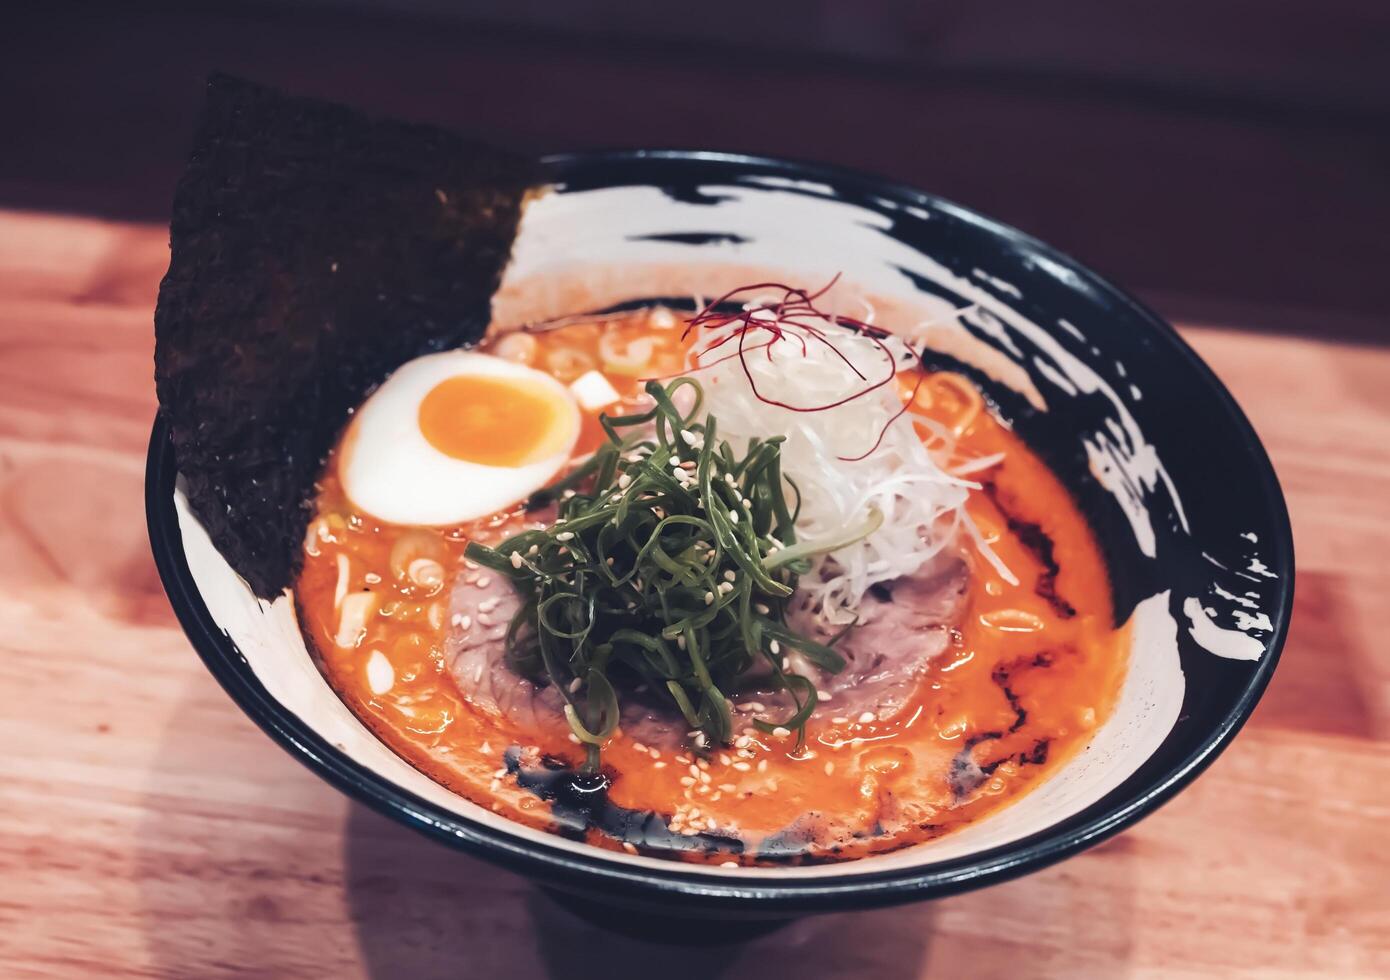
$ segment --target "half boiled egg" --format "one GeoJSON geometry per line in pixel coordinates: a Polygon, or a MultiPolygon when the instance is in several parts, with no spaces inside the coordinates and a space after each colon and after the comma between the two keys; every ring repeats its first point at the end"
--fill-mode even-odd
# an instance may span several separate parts
{"type": "Polygon", "coordinates": [[[450,351],[417,358],[400,367],[359,409],[344,438],[337,466],[345,493],[355,507],[383,521],[400,524],[450,525],[486,516],[519,502],[548,483],[569,460],[582,425],[580,411],[571,392],[555,378],[519,363],[471,351],[450,351]]]}

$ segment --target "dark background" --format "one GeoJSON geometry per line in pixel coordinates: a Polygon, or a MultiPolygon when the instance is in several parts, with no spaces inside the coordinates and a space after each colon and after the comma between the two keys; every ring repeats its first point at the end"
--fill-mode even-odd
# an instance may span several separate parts
{"type": "Polygon", "coordinates": [[[395,115],[447,125],[488,141],[535,151],[636,146],[730,149],[824,161],[881,173],[976,208],[1053,243],[1143,296],[1172,318],[1390,342],[1390,2],[1386,0],[1000,0],[991,4],[966,0],[714,0],[669,4],[648,0],[397,0],[282,0],[276,3],[137,3],[0,6],[0,207],[64,211],[162,223],[187,146],[204,74],[216,68],[395,115]]]}

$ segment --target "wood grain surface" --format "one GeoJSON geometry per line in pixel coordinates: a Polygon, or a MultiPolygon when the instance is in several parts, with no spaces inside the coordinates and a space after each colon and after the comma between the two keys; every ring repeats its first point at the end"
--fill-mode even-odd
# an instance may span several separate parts
{"type": "Polygon", "coordinates": [[[1292,510],[1299,564],[1296,611],[1283,663],[1249,726],[1209,772],[1168,806],[1120,837],[1056,867],[985,891],[899,909],[806,919],[744,946],[681,952],[592,931],[516,877],[431,843],[347,800],[293,761],[239,712],[206,672],[173,620],[148,553],[142,503],[143,455],[153,413],[151,309],[168,254],[163,228],[0,211],[0,976],[551,977],[972,977],[1390,976],[1390,643],[1390,351],[1191,325],[1183,332],[1240,399],[1271,452],[1292,510]]]}

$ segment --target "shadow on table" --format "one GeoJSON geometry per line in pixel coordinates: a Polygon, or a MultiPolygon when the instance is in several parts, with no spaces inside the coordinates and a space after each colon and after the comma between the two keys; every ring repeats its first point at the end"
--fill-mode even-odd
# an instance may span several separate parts
{"type": "Polygon", "coordinates": [[[1111,974],[1128,958],[1132,909],[1126,862],[1104,858],[1105,850],[1128,850],[1123,841],[1112,843],[1089,860],[1099,869],[1100,888],[1058,869],[982,892],[894,909],[827,915],[795,921],[777,931],[735,946],[685,947],[639,941],[594,928],[518,877],[444,848],[364,808],[354,807],[349,818],[345,862],[347,901],[357,931],[362,960],[373,977],[453,978],[478,976],[576,978],[650,977],[671,980],[689,977],[764,980],[768,974],[806,978],[852,976],[916,977],[951,972],[973,977],[1034,975],[1091,967],[1091,975],[1111,974]],[[1086,951],[1077,956],[1078,937],[1070,931],[1083,916],[1086,951]]]}

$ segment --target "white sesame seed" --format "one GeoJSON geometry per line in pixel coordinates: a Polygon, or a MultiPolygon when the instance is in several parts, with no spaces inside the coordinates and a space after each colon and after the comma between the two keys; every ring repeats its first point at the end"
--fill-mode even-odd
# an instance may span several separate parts
{"type": "Polygon", "coordinates": [[[721,753],[719,756],[719,760],[721,764],[727,766],[731,764],[732,760],[730,756],[726,753],[721,753]]]}
{"type": "Polygon", "coordinates": [[[510,556],[510,563],[514,569],[520,569],[523,565],[523,559],[520,552],[513,551],[510,556]]]}
{"type": "Polygon", "coordinates": [[[735,784],[727,783],[719,784],[718,789],[722,792],[734,792],[737,788],[735,784]]]}
{"type": "Polygon", "coordinates": [[[725,868],[735,868],[739,867],[738,862],[734,861],[726,861],[721,863],[720,867],[725,868]]]}
{"type": "Polygon", "coordinates": [[[835,766],[833,761],[826,761],[824,768],[826,775],[830,775],[833,774],[835,766]]]}
{"type": "Polygon", "coordinates": [[[787,737],[791,734],[790,730],[779,725],[778,727],[774,728],[771,734],[775,737],[783,738],[787,737]]]}
{"type": "Polygon", "coordinates": [[[683,786],[693,786],[697,780],[693,777],[687,776],[680,777],[679,783],[683,786]]]}
{"type": "Polygon", "coordinates": [[[775,655],[779,653],[781,648],[778,640],[774,639],[769,642],[769,649],[772,654],[775,655]]]}
{"type": "Polygon", "coordinates": [[[733,510],[728,511],[730,522],[737,523],[739,519],[739,515],[737,511],[733,510]]]}
{"type": "Polygon", "coordinates": [[[874,713],[869,711],[864,711],[857,719],[860,724],[867,724],[876,720],[876,717],[874,713]]]}
{"type": "Polygon", "coordinates": [[[818,689],[817,694],[818,700],[825,702],[828,702],[832,700],[832,696],[830,692],[818,689]]]}
{"type": "Polygon", "coordinates": [[[626,473],[622,473],[618,479],[617,484],[621,489],[625,489],[631,484],[632,480],[630,475],[626,473]]]}
{"type": "Polygon", "coordinates": [[[704,602],[707,606],[713,604],[715,597],[713,592],[707,591],[704,595],[704,602]]]}
{"type": "Polygon", "coordinates": [[[489,576],[481,576],[476,583],[479,589],[487,588],[490,584],[491,580],[489,576]]]}
{"type": "Polygon", "coordinates": [[[766,772],[768,768],[768,759],[763,759],[758,762],[757,767],[757,772],[766,772]]]}
{"type": "Polygon", "coordinates": [[[572,540],[576,535],[572,532],[565,531],[556,535],[556,541],[565,542],[572,540]]]}
{"type": "Polygon", "coordinates": [[[485,627],[494,625],[492,621],[485,613],[480,613],[477,617],[478,624],[485,627]]]}
{"type": "Polygon", "coordinates": [[[832,724],[841,725],[846,724],[850,721],[847,717],[841,716],[836,716],[831,718],[832,724]]]}
{"type": "Polygon", "coordinates": [[[533,544],[528,548],[527,553],[528,556],[533,556],[537,555],[539,550],[539,545],[533,544]]]}
{"type": "Polygon", "coordinates": [[[729,581],[718,583],[717,590],[720,595],[726,595],[733,591],[734,586],[729,581]]]}
{"type": "Polygon", "coordinates": [[[755,603],[753,609],[761,615],[767,615],[770,613],[770,609],[766,604],[760,603],[755,603]]]}
{"type": "Polygon", "coordinates": [[[583,680],[579,677],[575,677],[568,686],[569,693],[576,693],[582,686],[583,680]]]}
{"type": "Polygon", "coordinates": [[[733,763],[732,768],[738,771],[745,772],[750,771],[752,767],[747,763],[742,761],[733,763]]]}
{"type": "Polygon", "coordinates": [[[726,581],[731,583],[736,580],[736,573],[732,570],[725,570],[723,576],[726,581]]]}
{"type": "Polygon", "coordinates": [[[663,761],[657,761],[653,763],[653,769],[661,769],[666,767],[667,763],[663,761]]]}

